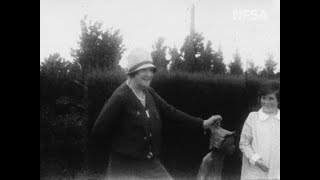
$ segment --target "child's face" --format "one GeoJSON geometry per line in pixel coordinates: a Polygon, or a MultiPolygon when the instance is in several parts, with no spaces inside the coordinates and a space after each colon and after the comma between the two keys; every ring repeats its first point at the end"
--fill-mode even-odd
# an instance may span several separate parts
{"type": "Polygon", "coordinates": [[[275,93],[271,93],[273,94],[269,94],[262,96],[261,97],[261,103],[263,111],[267,113],[272,113],[276,111],[278,107],[278,101],[276,97],[275,93]]]}

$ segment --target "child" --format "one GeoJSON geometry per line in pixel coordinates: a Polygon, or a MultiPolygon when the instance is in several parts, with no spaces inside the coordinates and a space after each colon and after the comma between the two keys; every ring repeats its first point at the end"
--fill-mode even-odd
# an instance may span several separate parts
{"type": "Polygon", "coordinates": [[[253,179],[280,179],[280,109],[279,111],[280,103],[280,83],[276,81],[269,81],[264,84],[260,90],[260,94],[259,98],[261,105],[261,109],[250,113],[244,124],[241,135],[240,143],[239,147],[243,154],[241,178],[242,180],[253,179]]]}
{"type": "Polygon", "coordinates": [[[234,132],[231,132],[224,129],[219,126],[216,126],[211,128],[210,147],[210,151],[203,159],[197,178],[199,180],[204,180],[208,179],[213,180],[221,180],[221,174],[223,166],[223,161],[226,155],[232,155],[235,149],[234,140],[234,132]]]}

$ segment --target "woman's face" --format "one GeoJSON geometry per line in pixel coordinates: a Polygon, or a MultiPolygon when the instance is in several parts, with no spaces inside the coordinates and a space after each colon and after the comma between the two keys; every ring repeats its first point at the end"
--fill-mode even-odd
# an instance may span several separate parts
{"type": "Polygon", "coordinates": [[[134,79],[137,85],[138,86],[142,88],[149,87],[153,77],[154,73],[153,68],[145,68],[140,70],[139,70],[133,79],[134,79]]]}
{"type": "Polygon", "coordinates": [[[272,94],[266,94],[268,95],[261,96],[261,103],[263,111],[267,113],[272,113],[276,112],[276,111],[278,107],[278,101],[276,97],[275,93],[270,93],[272,94]]]}

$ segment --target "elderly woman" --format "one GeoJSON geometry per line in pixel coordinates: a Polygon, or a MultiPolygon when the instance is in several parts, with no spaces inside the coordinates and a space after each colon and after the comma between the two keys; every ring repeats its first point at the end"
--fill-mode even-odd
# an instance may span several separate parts
{"type": "Polygon", "coordinates": [[[160,162],[159,156],[161,145],[163,122],[169,119],[173,120],[175,124],[188,128],[209,129],[214,123],[218,122],[222,119],[220,115],[215,115],[206,120],[189,115],[177,109],[170,105],[157,94],[150,86],[156,67],[153,65],[150,53],[143,49],[138,48],[131,51],[128,56],[128,79],[114,91],[112,95],[107,101],[104,106],[93,127],[90,139],[93,143],[102,145],[110,150],[107,177],[111,179],[172,179],[168,172],[160,162]]]}
{"type": "Polygon", "coordinates": [[[261,109],[258,111],[250,113],[245,122],[243,128],[240,141],[240,149],[243,153],[243,159],[241,177],[242,180],[255,179],[253,180],[264,179],[262,180],[271,179],[280,179],[280,112],[279,108],[280,104],[280,83],[276,81],[268,81],[261,86],[259,99],[261,104],[261,109]]]}

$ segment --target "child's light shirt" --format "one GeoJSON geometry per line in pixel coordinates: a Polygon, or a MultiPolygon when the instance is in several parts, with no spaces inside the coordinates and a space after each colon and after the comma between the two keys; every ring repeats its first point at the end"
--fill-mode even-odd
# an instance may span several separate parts
{"type": "Polygon", "coordinates": [[[240,149],[243,153],[243,159],[241,177],[242,180],[247,179],[280,179],[280,112],[279,108],[276,115],[271,116],[265,113],[261,109],[257,112],[251,112],[246,120],[242,130],[240,142],[240,149]],[[267,173],[261,170],[255,163],[259,158],[263,159],[269,169],[267,173]]]}

